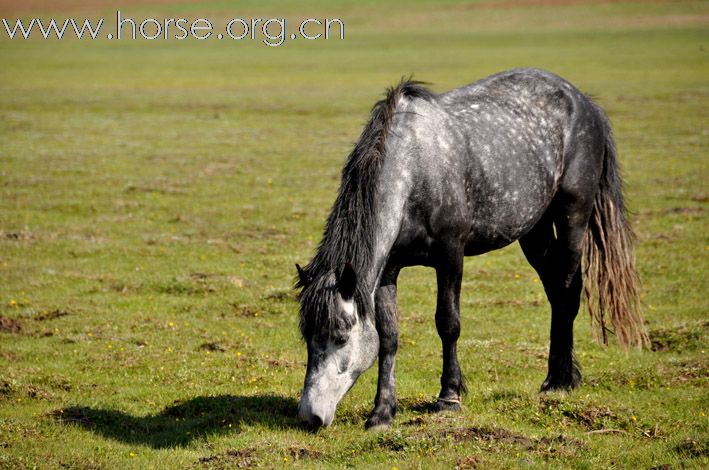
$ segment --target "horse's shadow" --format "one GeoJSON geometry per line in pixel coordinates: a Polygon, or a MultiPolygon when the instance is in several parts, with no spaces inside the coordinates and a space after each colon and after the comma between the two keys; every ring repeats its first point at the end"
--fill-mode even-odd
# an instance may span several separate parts
{"type": "Polygon", "coordinates": [[[239,432],[242,426],[255,424],[277,429],[300,427],[296,414],[296,401],[292,398],[274,395],[234,396],[228,395],[220,396],[204,396],[176,402],[155,415],[135,416],[116,410],[76,406],[52,412],[52,417],[61,423],[78,426],[92,431],[103,436],[127,443],[144,445],[156,448],[164,448],[187,445],[193,440],[212,435],[239,432]]]}

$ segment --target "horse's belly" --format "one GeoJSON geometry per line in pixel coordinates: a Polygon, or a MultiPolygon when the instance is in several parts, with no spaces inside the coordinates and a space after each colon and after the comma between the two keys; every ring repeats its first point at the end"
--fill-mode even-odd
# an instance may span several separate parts
{"type": "Polygon", "coordinates": [[[533,222],[524,226],[524,229],[518,230],[504,230],[494,231],[489,227],[483,227],[480,229],[473,229],[466,242],[465,249],[465,256],[471,256],[481,254],[498,249],[502,248],[512,243],[520,238],[534,226],[533,222]]]}
{"type": "Polygon", "coordinates": [[[534,225],[536,221],[528,220],[530,221],[513,226],[498,226],[490,225],[474,227],[468,237],[465,247],[465,255],[468,256],[476,255],[502,248],[516,241],[529,231],[534,225]]]}
{"type": "MultiPolygon", "coordinates": [[[[475,255],[504,247],[516,241],[532,229],[541,218],[546,210],[551,199],[552,187],[539,188],[534,191],[526,191],[522,188],[498,193],[493,191],[481,196],[473,207],[473,218],[465,249],[466,255],[475,255]]],[[[538,186],[547,186],[545,183],[538,186]]]]}

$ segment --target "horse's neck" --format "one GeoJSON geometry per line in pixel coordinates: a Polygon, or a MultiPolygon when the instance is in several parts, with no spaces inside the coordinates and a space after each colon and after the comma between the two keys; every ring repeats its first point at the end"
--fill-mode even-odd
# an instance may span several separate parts
{"type": "Polygon", "coordinates": [[[412,114],[405,111],[417,111],[411,101],[401,100],[398,104],[385,145],[381,163],[376,176],[376,195],[372,209],[375,216],[371,227],[372,237],[366,248],[369,261],[359,276],[372,300],[380,283],[380,279],[389,259],[390,253],[398,237],[404,216],[404,209],[410,193],[414,155],[411,136],[404,138],[390,136],[410,135],[409,126],[412,114]]]}
{"type": "Polygon", "coordinates": [[[404,208],[409,195],[410,181],[410,175],[405,158],[401,158],[392,149],[381,169],[375,206],[376,218],[371,257],[372,262],[364,276],[368,292],[373,296],[379,286],[380,279],[389,259],[390,253],[399,234],[404,215],[404,208]]]}

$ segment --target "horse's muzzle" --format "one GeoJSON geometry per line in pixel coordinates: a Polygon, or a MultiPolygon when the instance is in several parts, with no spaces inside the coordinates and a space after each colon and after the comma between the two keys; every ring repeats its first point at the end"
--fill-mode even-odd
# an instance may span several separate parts
{"type": "Polygon", "coordinates": [[[308,400],[302,398],[298,407],[298,415],[300,419],[313,428],[316,429],[329,426],[334,417],[334,412],[328,412],[322,407],[315,406],[308,400]]]}

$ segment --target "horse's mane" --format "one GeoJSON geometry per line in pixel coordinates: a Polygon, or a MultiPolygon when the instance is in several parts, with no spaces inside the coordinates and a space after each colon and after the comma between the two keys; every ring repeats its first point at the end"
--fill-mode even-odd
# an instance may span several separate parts
{"type": "Polygon", "coordinates": [[[388,88],[384,98],[373,105],[370,118],[347,160],[342,172],[341,183],[338,195],[326,223],[323,236],[313,260],[303,269],[310,282],[304,283],[301,277],[296,282],[296,288],[303,288],[300,295],[301,307],[301,331],[307,339],[315,326],[324,329],[329,323],[331,332],[347,326],[339,319],[330,319],[327,313],[337,310],[323,304],[334,286],[335,273],[346,263],[350,263],[359,277],[355,298],[360,313],[365,314],[368,309],[365,304],[366,293],[362,281],[363,276],[372,263],[372,249],[376,226],[375,200],[377,193],[377,175],[384,157],[386,140],[396,111],[397,102],[402,97],[433,99],[434,94],[417,81],[403,79],[397,86],[388,88]]]}

